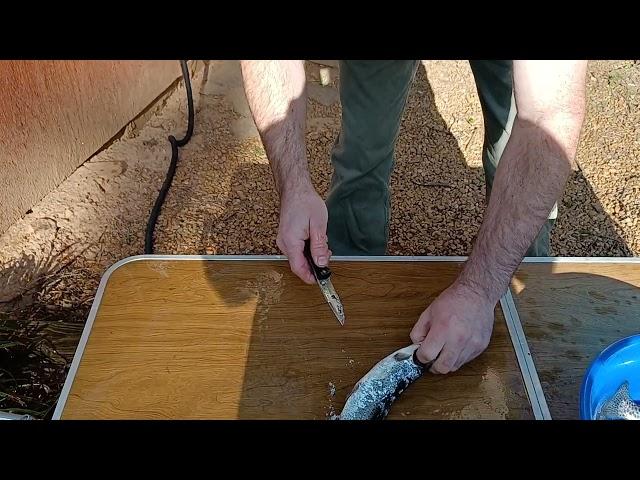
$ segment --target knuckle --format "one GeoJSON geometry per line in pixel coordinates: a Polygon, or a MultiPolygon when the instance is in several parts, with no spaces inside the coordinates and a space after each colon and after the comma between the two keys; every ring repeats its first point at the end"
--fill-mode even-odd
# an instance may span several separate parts
{"type": "Polygon", "coordinates": [[[442,365],[435,365],[434,363],[434,365],[431,369],[432,372],[438,374],[446,374],[447,372],[443,369],[442,365]]]}
{"type": "Polygon", "coordinates": [[[284,232],[280,235],[281,242],[286,245],[290,244],[292,240],[292,238],[291,234],[284,232]]]}
{"type": "MultiPolygon", "coordinates": [[[[450,371],[453,366],[456,360],[452,354],[445,354],[441,357],[439,368],[442,370],[450,371]]],[[[442,372],[445,373],[447,372],[442,372]]]]}
{"type": "Polygon", "coordinates": [[[476,349],[483,350],[487,347],[490,341],[490,337],[482,336],[477,336],[473,338],[473,344],[476,349]]]}
{"type": "Polygon", "coordinates": [[[452,366],[450,363],[446,362],[442,362],[442,364],[438,367],[441,372],[442,373],[446,373],[450,370],[452,366]]]}
{"type": "Polygon", "coordinates": [[[291,262],[290,265],[291,269],[295,274],[300,275],[305,273],[305,272],[301,265],[298,264],[294,262],[291,262]]]}
{"type": "Polygon", "coordinates": [[[454,332],[453,337],[454,342],[458,345],[462,344],[467,340],[468,336],[466,331],[458,329],[454,332]]]}
{"type": "Polygon", "coordinates": [[[425,349],[423,352],[423,357],[424,355],[426,361],[431,361],[435,360],[438,356],[438,352],[436,351],[432,348],[433,349],[425,349]]]}

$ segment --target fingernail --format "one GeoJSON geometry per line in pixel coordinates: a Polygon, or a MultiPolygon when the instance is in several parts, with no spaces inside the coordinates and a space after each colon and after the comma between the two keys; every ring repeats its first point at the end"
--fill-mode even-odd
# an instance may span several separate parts
{"type": "Polygon", "coordinates": [[[326,266],[327,261],[327,257],[323,256],[319,256],[318,258],[317,256],[317,265],[320,266],[326,266]]]}

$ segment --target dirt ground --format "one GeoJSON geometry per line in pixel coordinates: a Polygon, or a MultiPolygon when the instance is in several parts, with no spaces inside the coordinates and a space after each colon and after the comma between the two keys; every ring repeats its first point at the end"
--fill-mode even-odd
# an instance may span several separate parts
{"type": "MultiPolygon", "coordinates": [[[[117,260],[143,252],[145,226],[171,157],[167,135],[182,135],[186,127],[186,98],[182,84],[155,109],[145,124],[132,123],[121,138],[86,162],[0,237],[0,408],[47,418],[58,396],[102,273],[117,260]]],[[[268,164],[244,96],[238,62],[211,62],[194,76],[195,131],[191,142],[181,150],[176,175],[156,228],[155,253],[180,254],[278,254],[275,241],[278,219],[278,202],[268,164]]],[[[391,184],[393,192],[389,255],[467,255],[481,222],[484,206],[484,179],[481,166],[482,116],[470,68],[465,61],[424,61],[411,91],[396,150],[396,165],[391,184]]],[[[572,174],[560,205],[559,218],[552,236],[552,254],[567,256],[633,256],[640,252],[640,61],[595,61],[590,64],[588,79],[588,113],[577,160],[579,168],[572,174]]],[[[330,151],[340,126],[339,70],[331,65],[331,85],[321,86],[318,63],[308,62],[308,149],[311,175],[321,195],[326,194],[331,176],[330,151]]]]}

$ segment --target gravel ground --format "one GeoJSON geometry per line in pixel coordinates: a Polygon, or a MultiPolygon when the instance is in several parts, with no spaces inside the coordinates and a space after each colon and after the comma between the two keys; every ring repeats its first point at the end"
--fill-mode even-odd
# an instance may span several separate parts
{"type": "MultiPolygon", "coordinates": [[[[26,410],[38,416],[47,416],[59,392],[102,272],[123,257],[142,253],[145,224],[168,165],[170,151],[167,135],[183,133],[186,126],[185,92],[181,84],[160,106],[144,125],[130,124],[123,137],[93,157],[0,237],[0,365],[0,409],[26,410]]],[[[238,62],[212,62],[193,79],[196,109],[195,132],[191,142],[181,150],[176,176],[156,229],[156,253],[187,254],[275,254],[278,204],[269,167],[244,97],[238,62]]],[[[419,72],[411,92],[397,146],[396,165],[391,184],[393,195],[389,253],[397,255],[468,255],[484,211],[484,180],[481,166],[482,114],[467,61],[428,61],[419,72]]],[[[595,61],[590,64],[588,82],[588,114],[578,155],[578,169],[572,174],[561,202],[558,222],[552,236],[552,252],[559,256],[628,256],[640,254],[640,95],[640,63],[636,61],[595,61]]],[[[330,150],[339,129],[338,70],[331,67],[331,85],[320,86],[319,65],[308,61],[309,103],[307,134],[310,166],[314,183],[324,196],[331,178],[330,150]]]]}

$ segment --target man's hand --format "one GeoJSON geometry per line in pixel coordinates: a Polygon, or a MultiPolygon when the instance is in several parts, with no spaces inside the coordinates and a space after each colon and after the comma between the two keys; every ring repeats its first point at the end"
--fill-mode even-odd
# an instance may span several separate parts
{"type": "Polygon", "coordinates": [[[292,271],[305,282],[309,284],[315,283],[315,278],[303,253],[306,239],[310,239],[311,254],[317,266],[327,266],[332,251],[328,249],[326,232],[328,215],[325,203],[311,185],[302,187],[298,187],[291,191],[283,192],[281,203],[280,221],[277,239],[277,245],[288,258],[292,271]]]}
{"type": "Polygon", "coordinates": [[[417,353],[418,359],[424,363],[437,359],[430,368],[433,373],[445,374],[456,370],[482,353],[488,345],[493,330],[495,303],[489,300],[486,295],[479,294],[468,287],[456,282],[441,294],[422,314],[411,332],[410,336],[413,343],[421,343],[417,353]]]}
{"type": "Polygon", "coordinates": [[[422,342],[417,354],[419,360],[427,362],[439,356],[431,370],[442,374],[453,371],[479,355],[487,347],[492,332],[494,308],[502,295],[508,290],[510,279],[557,201],[561,196],[575,157],[585,110],[585,80],[587,63],[583,61],[521,61],[514,61],[514,88],[517,112],[511,134],[498,166],[490,199],[483,221],[472,251],[457,280],[425,310],[411,333],[411,339],[416,343],[422,342]]]}
{"type": "Polygon", "coordinates": [[[304,61],[263,60],[241,62],[245,90],[254,120],[259,131],[272,169],[280,200],[280,221],[277,239],[277,245],[288,258],[292,271],[306,283],[314,283],[315,279],[304,254],[305,241],[309,238],[312,256],[317,266],[327,266],[331,254],[327,245],[327,210],[325,204],[313,187],[308,170],[305,143],[306,95],[304,61]]]}

